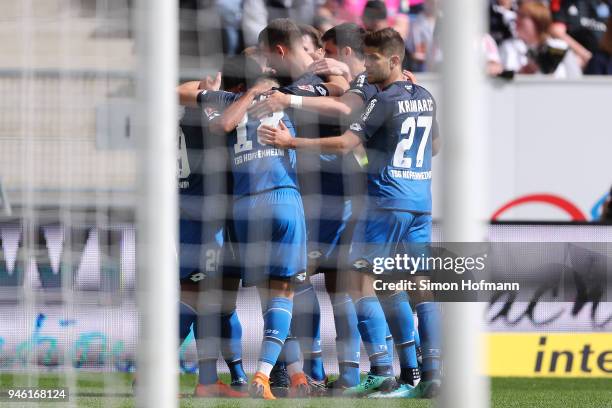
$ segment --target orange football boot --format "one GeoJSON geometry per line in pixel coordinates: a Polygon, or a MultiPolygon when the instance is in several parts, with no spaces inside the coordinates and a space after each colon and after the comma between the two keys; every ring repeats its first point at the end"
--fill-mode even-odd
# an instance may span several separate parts
{"type": "Polygon", "coordinates": [[[290,381],[291,379],[291,384],[289,392],[289,398],[307,398],[310,394],[310,387],[307,380],[306,375],[302,372],[295,374],[291,376],[290,381]]]}
{"type": "Polygon", "coordinates": [[[270,386],[269,378],[262,373],[261,372],[257,372],[252,379],[249,386],[249,393],[252,397],[257,398],[262,398],[268,400],[275,400],[276,398],[271,391],[270,386]]]}
{"type": "Polygon", "coordinates": [[[219,380],[214,384],[198,384],[194,392],[194,396],[202,398],[245,398],[249,395],[247,393],[234,390],[228,385],[219,380]]]}

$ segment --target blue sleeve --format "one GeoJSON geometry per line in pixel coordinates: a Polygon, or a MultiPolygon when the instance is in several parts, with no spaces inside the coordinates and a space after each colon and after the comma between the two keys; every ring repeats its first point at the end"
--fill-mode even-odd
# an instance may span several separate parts
{"type": "Polygon", "coordinates": [[[205,106],[209,105],[219,107],[225,107],[229,105],[238,99],[239,95],[230,92],[222,91],[208,91],[204,90],[198,94],[197,101],[200,106],[205,106]]]}
{"type": "Polygon", "coordinates": [[[364,103],[371,99],[378,92],[378,88],[374,85],[367,83],[367,74],[361,74],[354,78],[350,85],[348,92],[353,93],[361,97],[364,103]]]}
{"type": "Polygon", "coordinates": [[[301,96],[329,96],[329,91],[323,83],[318,84],[314,84],[296,85],[294,84],[287,86],[279,88],[279,91],[287,94],[301,96]]]}
{"type": "Polygon", "coordinates": [[[377,131],[385,125],[386,115],[385,105],[384,101],[373,97],[369,102],[363,113],[358,120],[354,122],[350,125],[349,129],[359,136],[363,141],[367,141],[372,138],[377,131]]]}

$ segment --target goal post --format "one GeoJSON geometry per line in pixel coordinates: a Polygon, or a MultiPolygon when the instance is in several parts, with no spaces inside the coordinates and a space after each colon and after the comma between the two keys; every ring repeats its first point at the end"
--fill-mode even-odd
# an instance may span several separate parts
{"type": "Polygon", "coordinates": [[[175,89],[178,79],[178,4],[176,0],[139,0],[137,4],[136,44],[138,48],[137,89],[137,135],[141,152],[140,162],[141,189],[137,223],[137,303],[140,317],[137,362],[137,385],[136,389],[137,407],[177,407],[178,383],[178,341],[176,333],[178,313],[179,291],[176,277],[177,263],[177,208],[178,204],[176,145],[177,101],[175,89]]]}

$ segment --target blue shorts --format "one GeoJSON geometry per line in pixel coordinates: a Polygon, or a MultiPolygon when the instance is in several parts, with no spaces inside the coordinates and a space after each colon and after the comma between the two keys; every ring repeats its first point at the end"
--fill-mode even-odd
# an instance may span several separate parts
{"type": "Polygon", "coordinates": [[[346,233],[349,221],[352,215],[352,209],[351,200],[342,197],[332,196],[321,196],[321,201],[308,209],[309,215],[307,220],[308,238],[308,261],[310,267],[318,267],[322,272],[328,269],[337,269],[341,245],[346,242],[343,236],[346,233]]]}
{"type": "Polygon", "coordinates": [[[205,221],[183,218],[179,222],[179,264],[180,280],[190,282],[196,283],[207,277],[212,277],[218,275],[219,271],[218,265],[224,241],[222,222],[205,221]]]}
{"type": "Polygon", "coordinates": [[[406,255],[414,257],[428,256],[431,239],[431,233],[432,219],[430,214],[415,213],[404,211],[389,210],[367,209],[356,225],[350,249],[348,262],[351,267],[357,270],[372,271],[373,265],[380,265],[381,259],[390,258],[406,255]]]}
{"type": "Polygon", "coordinates": [[[234,221],[237,249],[242,271],[243,286],[251,286],[265,281],[270,278],[291,279],[305,279],[306,260],[306,233],[304,211],[300,194],[295,188],[280,188],[265,192],[240,198],[234,201],[234,221]]]}

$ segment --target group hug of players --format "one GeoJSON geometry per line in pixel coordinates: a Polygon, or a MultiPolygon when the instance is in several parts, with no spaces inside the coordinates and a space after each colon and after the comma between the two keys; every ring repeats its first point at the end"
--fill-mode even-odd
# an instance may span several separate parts
{"type": "MultiPolygon", "coordinates": [[[[259,34],[259,46],[225,60],[220,78],[183,83],[176,89],[185,111],[180,123],[179,144],[181,314],[179,332],[183,341],[193,325],[199,362],[199,380],[194,395],[202,397],[255,397],[269,399],[315,395],[382,398],[415,398],[435,396],[440,385],[440,309],[425,293],[384,292],[373,289],[372,259],[396,256],[431,241],[431,162],[439,144],[435,100],[402,69],[405,46],[399,34],[390,28],[368,33],[355,24],[340,24],[322,35],[326,58],[315,62],[305,47],[299,27],[289,19],[276,19],[259,34]],[[259,288],[264,326],[256,373],[249,380],[242,366],[242,328],[235,309],[239,284],[259,288]],[[330,382],[324,371],[320,337],[320,308],[309,276],[323,272],[333,308],[340,377],[330,382]],[[222,383],[217,374],[217,359],[220,352],[230,369],[231,384],[222,383]],[[359,370],[361,341],[368,355],[371,369],[363,380],[359,370]],[[401,373],[393,373],[393,352],[398,354],[401,373]],[[416,308],[418,331],[415,326],[412,307],[416,308]]],[[[393,270],[383,276],[392,280],[393,270]]]]}

